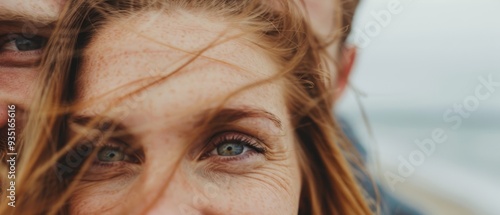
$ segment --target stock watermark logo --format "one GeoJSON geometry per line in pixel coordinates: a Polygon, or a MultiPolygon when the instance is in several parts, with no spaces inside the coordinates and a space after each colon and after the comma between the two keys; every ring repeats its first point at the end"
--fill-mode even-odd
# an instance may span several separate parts
{"type": "Polygon", "coordinates": [[[7,190],[6,188],[8,201],[7,204],[12,207],[15,207],[16,197],[16,160],[17,156],[16,145],[16,119],[15,121],[16,113],[16,105],[8,105],[7,136],[7,155],[8,173],[7,177],[8,179],[7,190]]]}
{"type": "Polygon", "coordinates": [[[355,32],[355,36],[354,41],[357,45],[358,48],[365,48],[369,46],[373,39],[381,34],[383,29],[388,27],[395,17],[403,12],[405,8],[405,4],[407,5],[411,3],[416,2],[416,0],[390,0],[387,4],[385,9],[378,10],[376,11],[374,10],[370,12],[371,19],[364,24],[360,27],[354,27],[352,32],[355,32]]]}
{"type": "Polygon", "coordinates": [[[75,173],[75,171],[79,169],[85,160],[85,158],[89,155],[90,155],[93,150],[93,146],[90,144],[78,144],[75,149],[69,150],[62,161],[57,163],[56,164],[55,168],[59,182],[63,182],[65,178],[66,177],[70,176],[75,173]]]}
{"type": "MultiPolygon", "coordinates": [[[[434,154],[439,144],[446,142],[448,138],[447,131],[446,129],[438,127],[433,130],[428,138],[422,140],[418,139],[414,141],[418,149],[413,150],[408,156],[399,155],[398,158],[399,164],[396,173],[389,171],[385,172],[384,176],[390,188],[394,191],[396,184],[401,183],[406,181],[406,179],[414,174],[417,168],[425,163],[426,159],[434,154]]],[[[458,130],[461,126],[464,120],[470,117],[472,113],[478,110],[481,102],[490,98],[500,87],[500,81],[494,81],[491,74],[486,77],[482,76],[478,77],[479,84],[475,88],[474,93],[466,97],[461,101],[455,104],[444,112],[442,120],[450,125],[449,130],[458,130]]]]}

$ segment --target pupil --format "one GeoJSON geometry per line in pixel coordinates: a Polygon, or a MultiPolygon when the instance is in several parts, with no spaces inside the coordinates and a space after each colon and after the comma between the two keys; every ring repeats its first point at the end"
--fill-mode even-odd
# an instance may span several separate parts
{"type": "Polygon", "coordinates": [[[226,148],[228,149],[226,150],[231,151],[232,149],[232,147],[230,146],[226,148]]]}

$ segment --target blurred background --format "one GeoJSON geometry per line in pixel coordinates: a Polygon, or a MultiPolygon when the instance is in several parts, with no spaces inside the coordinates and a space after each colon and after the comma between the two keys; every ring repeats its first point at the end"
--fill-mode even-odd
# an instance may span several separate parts
{"type": "Polygon", "coordinates": [[[357,63],[351,77],[351,83],[361,94],[358,103],[352,89],[342,98],[337,111],[352,127],[354,132],[369,153],[370,168],[387,190],[419,208],[426,214],[467,214],[500,215],[500,23],[500,0],[363,0],[358,11],[350,41],[359,47],[357,63]],[[440,143],[435,142],[433,151],[428,143],[426,152],[415,141],[432,140],[434,130],[442,131],[445,140],[440,143]],[[368,127],[362,117],[361,107],[365,109],[369,123],[368,127]],[[399,179],[391,184],[388,175],[399,179]],[[498,83],[486,86],[490,81],[498,83]],[[371,136],[369,126],[373,132],[371,136]]]}

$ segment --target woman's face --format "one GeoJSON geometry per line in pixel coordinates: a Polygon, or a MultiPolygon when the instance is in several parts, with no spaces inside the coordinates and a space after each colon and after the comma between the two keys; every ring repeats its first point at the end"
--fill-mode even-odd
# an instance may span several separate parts
{"type": "Polygon", "coordinates": [[[95,157],[71,201],[71,213],[79,214],[124,213],[172,214],[297,214],[301,182],[295,141],[286,106],[283,85],[280,81],[264,84],[233,96],[215,114],[214,120],[207,122],[209,126],[201,126],[211,110],[215,110],[224,98],[243,86],[271,77],[279,71],[278,65],[254,45],[248,42],[252,37],[227,39],[242,32],[208,16],[195,16],[188,13],[161,14],[150,12],[138,16],[111,21],[101,28],[93,38],[85,52],[85,58],[78,81],[77,100],[85,103],[104,95],[104,101],[78,112],[76,117],[87,120],[100,116],[118,125],[119,135],[104,143],[95,157]],[[104,110],[109,103],[138,88],[149,85],[156,77],[170,75],[164,82],[150,87],[114,106],[111,112],[104,110]],[[215,46],[184,67],[197,51],[207,46],[216,39],[220,39],[215,46]],[[131,145],[138,146],[141,150],[131,150],[131,145]],[[181,66],[181,71],[173,74],[181,66]]]}

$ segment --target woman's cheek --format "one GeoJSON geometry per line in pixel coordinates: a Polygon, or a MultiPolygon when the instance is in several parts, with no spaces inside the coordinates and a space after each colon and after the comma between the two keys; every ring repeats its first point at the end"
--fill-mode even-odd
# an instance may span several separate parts
{"type": "MultiPolygon", "coordinates": [[[[263,208],[268,208],[268,214],[296,214],[298,207],[297,208],[298,202],[295,197],[300,191],[293,190],[292,183],[286,183],[287,180],[277,179],[270,179],[273,181],[260,182],[262,183],[256,182],[255,187],[256,198],[257,202],[258,200],[262,201],[255,203],[267,206],[263,208]]],[[[267,211],[259,211],[261,215],[267,211]]]]}
{"type": "MultiPolygon", "coordinates": [[[[274,173],[270,172],[264,174],[256,173],[243,176],[230,176],[226,178],[220,178],[218,182],[210,183],[206,183],[203,193],[205,193],[197,199],[204,200],[211,208],[219,210],[212,211],[218,214],[297,214],[298,202],[295,197],[300,191],[293,188],[292,183],[286,183],[292,179],[281,178],[279,173],[274,173]]],[[[203,205],[203,200],[193,207],[203,207],[208,205],[203,205]]]]}
{"type": "MultiPolygon", "coordinates": [[[[198,185],[190,184],[198,188],[191,190],[188,198],[183,198],[185,201],[175,204],[181,209],[186,209],[203,212],[221,214],[296,214],[297,210],[299,189],[293,187],[292,179],[286,177],[283,173],[273,172],[266,173],[255,173],[242,176],[225,176],[217,177],[217,181],[202,179],[198,185]]],[[[77,193],[71,200],[71,213],[84,215],[89,214],[117,214],[123,212],[126,206],[133,204],[137,207],[141,207],[147,204],[140,199],[145,200],[147,198],[141,198],[131,201],[131,193],[141,193],[138,187],[125,182],[112,181],[99,184],[83,184],[78,188],[77,193]],[[126,202],[133,202],[129,204],[123,204],[126,202]]],[[[160,199],[156,204],[173,205],[160,199]]],[[[164,194],[159,195],[177,196],[174,194],[164,194]]],[[[157,187],[162,187],[159,183],[157,187]]],[[[178,195],[184,195],[180,192],[178,195]]],[[[175,200],[171,198],[168,200],[175,200]]]]}
{"type": "Polygon", "coordinates": [[[70,201],[70,214],[78,214],[82,215],[93,214],[119,214],[123,209],[123,202],[126,202],[133,188],[132,189],[133,181],[129,178],[113,180],[103,182],[83,182],[76,188],[75,192],[70,201]]]}

